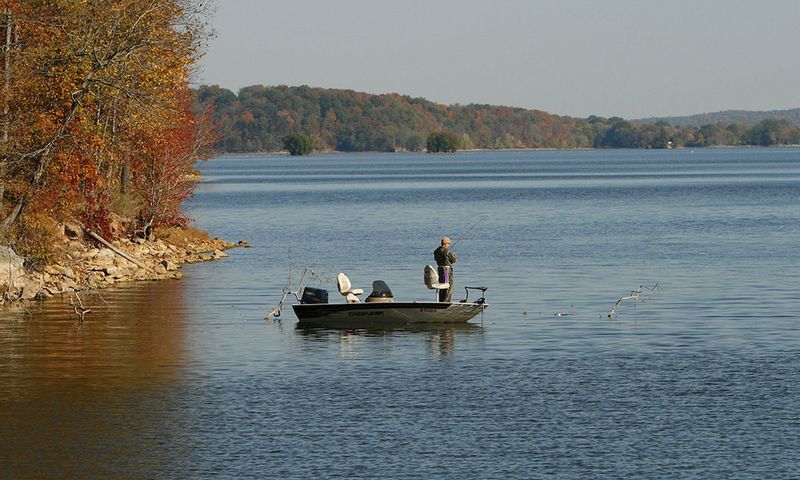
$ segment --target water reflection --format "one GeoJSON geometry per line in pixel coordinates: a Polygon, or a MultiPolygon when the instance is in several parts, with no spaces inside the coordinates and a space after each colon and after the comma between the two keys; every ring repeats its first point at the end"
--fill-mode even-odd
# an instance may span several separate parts
{"type": "MultiPolygon", "coordinates": [[[[482,335],[485,331],[484,325],[469,323],[441,325],[406,325],[383,327],[378,326],[363,328],[344,328],[340,329],[304,326],[298,323],[294,331],[297,336],[303,340],[301,347],[312,348],[334,344],[339,346],[340,356],[344,358],[352,358],[369,353],[373,350],[374,340],[384,340],[388,339],[397,340],[402,338],[412,342],[422,341],[434,357],[448,357],[452,355],[456,347],[458,337],[465,335],[482,335]]],[[[387,344],[388,349],[397,342],[387,344]]]]}
{"type": "Polygon", "coordinates": [[[5,312],[0,316],[0,444],[0,478],[98,478],[106,476],[125,476],[125,465],[132,461],[131,451],[143,454],[158,447],[154,439],[169,436],[174,410],[163,397],[177,381],[186,362],[185,340],[184,295],[182,282],[159,282],[106,291],[99,295],[84,295],[82,301],[93,310],[82,325],[65,299],[55,298],[34,306],[33,311],[5,312]],[[154,415],[152,409],[154,400],[162,410],[154,415]]]}

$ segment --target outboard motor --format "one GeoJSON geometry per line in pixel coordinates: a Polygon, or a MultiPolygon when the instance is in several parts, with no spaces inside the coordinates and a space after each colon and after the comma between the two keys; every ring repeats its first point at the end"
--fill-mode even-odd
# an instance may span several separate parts
{"type": "Polygon", "coordinates": [[[302,305],[303,304],[317,304],[328,303],[328,291],[324,289],[311,287],[305,287],[300,301],[302,305]]]}
{"type": "Polygon", "coordinates": [[[388,285],[384,281],[380,280],[373,281],[373,290],[370,294],[365,300],[366,303],[379,302],[394,302],[394,297],[388,285]]]}

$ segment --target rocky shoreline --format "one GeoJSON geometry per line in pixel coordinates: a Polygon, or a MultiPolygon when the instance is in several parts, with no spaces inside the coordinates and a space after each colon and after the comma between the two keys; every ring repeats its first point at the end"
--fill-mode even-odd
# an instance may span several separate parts
{"type": "Polygon", "coordinates": [[[248,242],[241,241],[237,244],[192,231],[193,235],[172,234],[165,238],[159,238],[151,241],[138,237],[125,237],[109,242],[107,246],[83,239],[83,235],[69,235],[70,229],[66,227],[63,239],[64,258],[58,262],[34,269],[25,268],[24,260],[8,247],[0,247],[0,305],[8,305],[40,300],[57,295],[111,287],[122,282],[151,281],[182,278],[180,268],[183,264],[210,261],[229,256],[224,250],[239,246],[249,247],[248,242]]]}

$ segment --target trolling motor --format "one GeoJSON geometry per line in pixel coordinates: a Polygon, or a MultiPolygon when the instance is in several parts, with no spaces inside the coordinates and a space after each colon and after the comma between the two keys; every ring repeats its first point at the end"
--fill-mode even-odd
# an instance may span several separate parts
{"type": "Polygon", "coordinates": [[[464,303],[468,302],[469,296],[469,290],[481,290],[481,297],[473,303],[480,304],[485,304],[486,300],[485,297],[485,293],[488,287],[482,286],[474,287],[476,286],[465,286],[466,298],[461,302],[464,303]]]}

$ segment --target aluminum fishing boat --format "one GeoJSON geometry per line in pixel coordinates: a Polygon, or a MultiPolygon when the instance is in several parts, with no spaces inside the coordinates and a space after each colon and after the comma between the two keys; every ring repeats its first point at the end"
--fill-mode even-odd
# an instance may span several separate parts
{"type": "MultiPolygon", "coordinates": [[[[466,298],[459,302],[419,301],[397,302],[387,284],[380,280],[373,282],[373,290],[362,303],[359,297],[364,293],[363,289],[353,288],[349,278],[343,273],[338,273],[337,278],[337,287],[340,294],[345,297],[345,303],[328,303],[328,291],[322,288],[304,287],[301,295],[294,294],[300,302],[291,306],[301,325],[340,327],[388,325],[411,325],[464,323],[483,313],[488,306],[485,297],[486,287],[465,287],[466,298]],[[469,296],[471,290],[480,291],[480,298],[470,301],[469,296]]],[[[447,284],[438,283],[438,276],[434,268],[428,264],[425,269],[425,283],[428,289],[437,291],[449,288],[447,284]]],[[[280,315],[280,306],[267,316],[275,317],[280,315]]]]}
{"type": "Polygon", "coordinates": [[[294,304],[292,307],[300,323],[307,325],[333,326],[351,324],[416,324],[453,323],[466,322],[483,312],[487,305],[483,303],[406,302],[387,303],[331,304],[294,304]]]}

